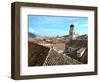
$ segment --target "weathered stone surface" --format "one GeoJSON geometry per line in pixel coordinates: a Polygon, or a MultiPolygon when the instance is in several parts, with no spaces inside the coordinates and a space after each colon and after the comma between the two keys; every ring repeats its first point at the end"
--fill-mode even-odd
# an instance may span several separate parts
{"type": "Polygon", "coordinates": [[[82,63],[70,57],[63,54],[59,53],[53,49],[52,48],[49,52],[49,53],[43,65],[45,66],[48,65],[71,65],[72,63],[72,65],[76,64],[80,64],[82,63]]]}
{"type": "MultiPolygon", "coordinates": [[[[31,42],[28,43],[29,48],[28,55],[28,66],[43,66],[58,65],[69,65],[82,64],[82,63],[75,59],[74,58],[62,53],[60,53],[56,50],[52,48],[51,49],[47,47],[39,45],[35,43],[31,42]]],[[[80,60],[83,61],[83,60],[84,59],[80,60]]]]}
{"type": "Polygon", "coordinates": [[[53,49],[50,49],[50,50],[46,59],[43,65],[64,65],[65,64],[63,55],[58,53],[58,52],[53,49]]]}
{"type": "Polygon", "coordinates": [[[69,56],[64,56],[65,64],[66,65],[73,65],[78,64],[82,64],[82,63],[74,59],[69,56]]]}
{"type": "Polygon", "coordinates": [[[49,48],[42,46],[32,42],[28,42],[28,66],[42,66],[48,54],[49,50],[49,48]]]}

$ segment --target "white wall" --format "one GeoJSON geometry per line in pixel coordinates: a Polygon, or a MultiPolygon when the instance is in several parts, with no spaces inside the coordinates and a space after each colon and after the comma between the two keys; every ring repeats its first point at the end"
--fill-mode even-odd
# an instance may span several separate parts
{"type": "MultiPolygon", "coordinates": [[[[12,1],[14,2],[15,0],[0,0],[0,82],[11,82],[9,81],[14,82],[15,80],[10,79],[10,73],[11,67],[10,69],[11,63],[11,3],[12,1]]],[[[98,6],[98,7],[100,11],[100,0],[17,0],[15,1],[30,2],[46,3],[61,4],[76,5],[81,5],[94,6],[98,6]]],[[[36,82],[41,82],[39,81],[46,82],[48,81],[49,82],[55,81],[64,82],[68,81],[67,82],[71,81],[69,82],[81,82],[79,81],[84,82],[92,81],[99,82],[100,80],[100,71],[99,71],[99,75],[95,76],[97,75],[91,76],[87,76],[71,77],[55,78],[45,79],[41,79],[29,80],[29,82],[35,81],[36,82]]],[[[100,12],[99,10],[98,17],[98,22],[100,22],[100,12]]],[[[100,52],[99,50],[98,57],[99,62],[98,60],[99,63],[100,61],[100,52]]],[[[98,27],[98,31],[99,29],[98,33],[99,33],[98,35],[100,35],[100,30],[99,26],[100,26],[99,24],[98,27]]],[[[23,80],[23,82],[27,82],[27,80],[23,80]]],[[[98,43],[100,40],[100,38],[98,38],[98,43]]],[[[100,63],[99,65],[99,69],[100,69],[100,63]]],[[[100,46],[97,48],[100,49],[100,46]]]]}

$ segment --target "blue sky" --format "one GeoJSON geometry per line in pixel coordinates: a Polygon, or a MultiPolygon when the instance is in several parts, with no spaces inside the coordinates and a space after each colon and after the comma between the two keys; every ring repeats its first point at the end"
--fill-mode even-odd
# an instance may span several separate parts
{"type": "Polygon", "coordinates": [[[43,16],[33,15],[29,15],[28,18],[28,26],[29,32],[39,35],[44,36],[50,36],[50,37],[59,35],[60,36],[67,35],[69,34],[70,24],[74,24],[76,33],[80,34],[78,35],[87,34],[88,32],[88,18],[86,17],[75,17],[61,16],[43,16]]]}

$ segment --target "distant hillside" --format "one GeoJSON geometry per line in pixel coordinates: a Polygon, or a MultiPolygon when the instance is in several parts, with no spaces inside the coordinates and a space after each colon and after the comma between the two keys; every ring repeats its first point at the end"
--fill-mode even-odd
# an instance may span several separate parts
{"type": "Polygon", "coordinates": [[[34,33],[28,32],[28,37],[36,38],[36,35],[34,33]]]}
{"type": "Polygon", "coordinates": [[[28,33],[28,37],[35,38],[39,39],[38,38],[40,39],[41,37],[42,39],[45,38],[50,38],[46,36],[43,36],[36,34],[29,32],[28,33]]]}

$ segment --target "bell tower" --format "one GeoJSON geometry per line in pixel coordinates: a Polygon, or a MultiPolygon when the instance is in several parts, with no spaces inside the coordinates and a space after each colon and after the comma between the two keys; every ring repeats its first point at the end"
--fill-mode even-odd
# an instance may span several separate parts
{"type": "Polygon", "coordinates": [[[71,40],[75,39],[75,34],[74,25],[72,23],[70,26],[69,35],[71,40]]]}

